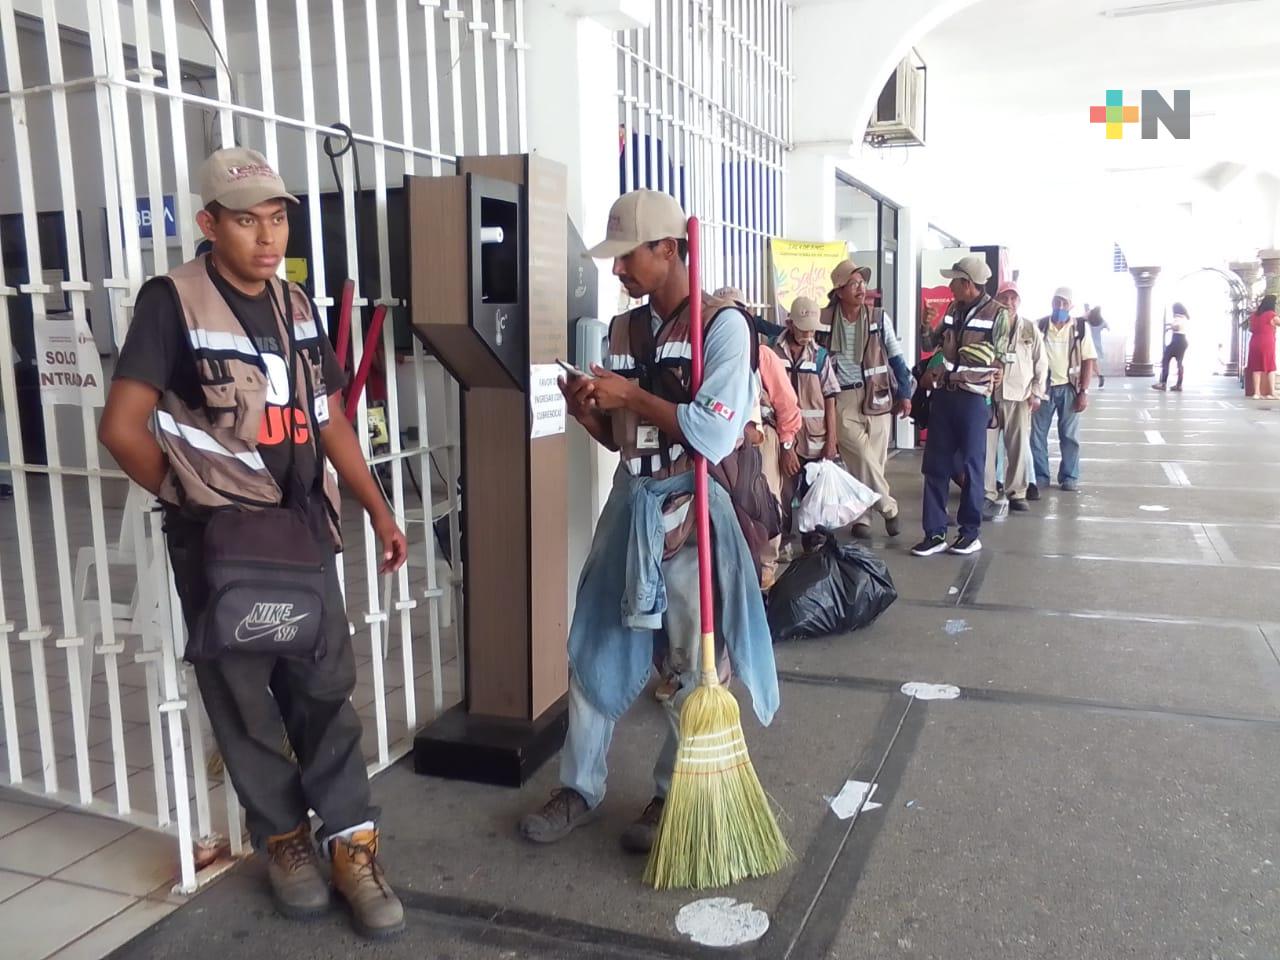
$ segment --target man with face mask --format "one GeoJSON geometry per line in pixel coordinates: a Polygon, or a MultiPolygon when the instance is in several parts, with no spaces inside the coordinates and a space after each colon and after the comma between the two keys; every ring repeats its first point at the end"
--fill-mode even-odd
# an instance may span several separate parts
{"type": "Polygon", "coordinates": [[[1034,415],[1032,445],[1036,482],[1041,489],[1050,483],[1050,466],[1048,450],[1048,435],[1054,419],[1057,415],[1061,457],[1058,475],[1060,488],[1067,492],[1077,491],[1079,478],[1079,416],[1087,409],[1089,388],[1097,360],[1097,353],[1084,318],[1071,319],[1072,293],[1068,287],[1059,287],[1053,296],[1051,315],[1040,320],[1038,326],[1044,338],[1050,373],[1048,399],[1034,415]]]}
{"type": "Polygon", "coordinates": [[[553,843],[597,817],[605,794],[608,751],[616,722],[642,691],[656,662],[681,679],[678,690],[666,704],[667,734],[653,771],[653,797],[620,839],[627,852],[647,854],[653,843],[675,766],[681,704],[698,683],[700,630],[695,516],[692,500],[695,451],[707,460],[713,480],[708,486],[719,641],[763,724],[769,724],[778,704],[777,674],[757,574],[744,529],[763,520],[758,511],[741,511],[738,496],[744,482],[762,487],[775,521],[764,542],[776,534],[777,504],[763,484],[756,447],[743,445],[743,434],[755,402],[753,377],[759,345],[751,321],[740,308],[690,288],[686,218],[677,201],[664,193],[642,190],[623,195],[611,208],[605,240],[589,252],[596,259],[613,259],[613,272],[633,299],[647,298],[647,303],[612,319],[607,366],[560,380],[568,411],[597,442],[621,455],[614,486],[600,517],[581,577],[568,644],[570,675],[568,728],[560,765],[560,786],[546,803],[520,820],[520,833],[534,843],[553,843]],[[702,297],[704,377],[696,393],[692,390],[691,297],[702,297]]]}
{"type": "MultiPolygon", "coordinates": [[[[832,270],[829,302],[821,317],[840,388],[836,404],[839,454],[850,474],[881,495],[874,509],[883,516],[887,536],[896,537],[900,531],[898,505],[892,496],[885,474],[892,415],[910,416],[911,377],[894,330],[891,316],[867,303],[867,285],[872,271],[846,259],[832,270]]],[[[861,539],[871,538],[870,523],[855,523],[852,534],[861,539]]]]}
{"type": "Polygon", "coordinates": [[[995,344],[1002,364],[1002,380],[993,393],[994,424],[987,433],[986,486],[983,520],[995,519],[1007,510],[1021,512],[1028,511],[1027,496],[1030,462],[1026,455],[1030,434],[1032,414],[1040,407],[1046,393],[1048,362],[1042,337],[1035,323],[1018,315],[1020,297],[1016,284],[1008,281],[1000,286],[996,299],[1008,310],[1010,318],[1005,336],[995,344]],[[997,461],[1001,443],[1005,453],[1004,494],[1008,503],[1001,502],[997,486],[997,461]]]}
{"type": "Polygon", "coordinates": [[[929,556],[944,552],[966,555],[981,551],[980,533],[985,472],[987,427],[990,420],[990,397],[1001,376],[995,344],[1007,341],[1008,312],[983,289],[992,272],[982,256],[969,254],[941,273],[949,279],[953,302],[936,330],[928,313],[919,326],[922,350],[937,349],[921,379],[921,386],[931,391],[929,424],[922,469],[925,479],[923,514],[924,539],[911,550],[915,556],[929,556]],[[964,480],[958,516],[960,532],[951,545],[946,541],[948,491],[957,463],[961,463],[964,480]]]}

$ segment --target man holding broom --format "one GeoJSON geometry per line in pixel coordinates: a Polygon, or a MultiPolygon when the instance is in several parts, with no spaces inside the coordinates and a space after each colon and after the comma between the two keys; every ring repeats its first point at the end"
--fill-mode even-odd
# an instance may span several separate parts
{"type": "MultiPolygon", "coordinates": [[[[605,794],[607,754],[615,723],[644,689],[653,666],[664,664],[680,677],[680,689],[665,706],[669,727],[654,770],[654,796],[620,838],[626,851],[646,854],[654,845],[679,753],[686,755],[679,720],[681,706],[698,685],[716,687],[715,661],[699,652],[702,629],[694,500],[694,455],[704,457],[714,478],[708,492],[717,613],[723,645],[717,652],[723,677],[725,656],[750,695],[759,721],[768,725],[779,703],[776,671],[753,556],[740,521],[757,542],[761,531],[725,488],[741,489],[759,477],[755,451],[743,447],[743,432],[754,403],[753,358],[758,350],[751,321],[740,308],[691,289],[685,214],[668,194],[641,190],[622,196],[611,209],[606,240],[590,251],[593,258],[614,260],[613,271],[633,299],[647,297],[649,303],[611,321],[608,367],[560,380],[569,411],[598,442],[622,455],[613,490],[603,510],[581,578],[569,641],[571,681],[568,732],[561,759],[561,788],[519,824],[522,835],[534,842],[551,844],[596,817],[605,794]],[[693,317],[700,312],[704,337],[701,388],[693,389],[693,317]]],[[[776,511],[776,502],[758,506],[776,511]]]]}

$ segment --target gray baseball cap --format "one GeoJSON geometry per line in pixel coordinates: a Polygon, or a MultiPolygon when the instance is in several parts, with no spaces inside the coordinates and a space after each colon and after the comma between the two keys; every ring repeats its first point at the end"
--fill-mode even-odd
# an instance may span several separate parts
{"type": "Polygon", "coordinates": [[[288,192],[283,181],[261,153],[248,148],[234,147],[216,151],[205,160],[199,171],[200,190],[202,203],[206,207],[215,201],[229,210],[245,210],[269,200],[280,199],[297,204],[299,200],[288,192]]]}
{"type": "Polygon", "coordinates": [[[942,278],[950,279],[963,278],[969,280],[978,286],[982,286],[990,279],[992,272],[984,257],[977,255],[968,255],[954,263],[952,267],[941,271],[942,278]]]}
{"type": "Polygon", "coordinates": [[[650,190],[636,190],[621,196],[611,207],[605,240],[587,252],[592,259],[614,259],[628,255],[643,244],[668,239],[687,239],[687,222],[684,212],[677,201],[668,194],[650,190]]]}

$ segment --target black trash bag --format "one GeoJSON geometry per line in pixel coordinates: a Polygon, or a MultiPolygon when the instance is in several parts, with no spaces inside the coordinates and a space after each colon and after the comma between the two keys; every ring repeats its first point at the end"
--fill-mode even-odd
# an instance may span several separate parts
{"type": "Polygon", "coordinates": [[[840,543],[832,531],[821,528],[807,537],[806,548],[812,551],[793,561],[775,583],[768,596],[767,615],[772,637],[775,642],[793,639],[816,638],[850,632],[868,626],[898,598],[888,567],[878,555],[853,543],[840,543]]]}

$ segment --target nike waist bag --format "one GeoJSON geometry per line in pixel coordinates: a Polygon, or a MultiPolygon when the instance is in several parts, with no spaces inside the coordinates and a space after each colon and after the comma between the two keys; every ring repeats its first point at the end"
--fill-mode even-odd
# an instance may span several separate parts
{"type": "Polygon", "coordinates": [[[256,511],[220,510],[208,521],[204,539],[205,574],[209,590],[208,601],[187,647],[185,658],[191,662],[215,660],[229,653],[254,653],[317,662],[326,652],[324,625],[325,556],[304,514],[294,509],[274,508],[256,511]]]}

